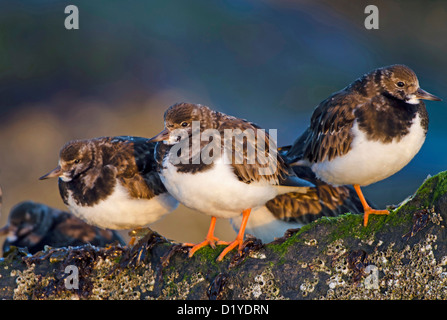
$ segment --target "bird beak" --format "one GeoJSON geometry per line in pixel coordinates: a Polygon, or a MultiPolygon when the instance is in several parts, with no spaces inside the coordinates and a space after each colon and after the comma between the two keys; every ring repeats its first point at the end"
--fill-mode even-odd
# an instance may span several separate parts
{"type": "Polygon", "coordinates": [[[424,90],[420,88],[418,88],[415,94],[415,98],[420,99],[429,100],[438,101],[442,101],[442,99],[432,94],[431,94],[424,90]]]}
{"type": "Polygon", "coordinates": [[[164,130],[163,130],[159,133],[153,137],[148,140],[148,142],[155,142],[164,141],[169,139],[170,134],[169,130],[165,128],[164,130]]]}
{"type": "Polygon", "coordinates": [[[13,228],[8,224],[6,225],[2,228],[0,228],[0,236],[5,236],[9,234],[13,231],[13,228]]]}
{"type": "Polygon", "coordinates": [[[35,226],[27,224],[27,225],[22,227],[16,231],[18,236],[21,237],[22,237],[28,234],[33,231],[35,226]]]}
{"type": "Polygon", "coordinates": [[[59,177],[63,174],[63,172],[60,166],[57,166],[56,168],[39,178],[39,180],[42,180],[50,178],[59,177]]]}

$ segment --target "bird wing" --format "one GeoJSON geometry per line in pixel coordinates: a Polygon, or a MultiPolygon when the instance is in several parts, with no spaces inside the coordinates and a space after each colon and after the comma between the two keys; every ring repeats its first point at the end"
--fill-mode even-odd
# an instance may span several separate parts
{"type": "Polygon", "coordinates": [[[306,142],[309,138],[311,134],[310,126],[293,142],[293,144],[292,145],[284,146],[280,148],[278,148],[279,153],[288,164],[294,163],[304,158],[304,153],[306,142]]]}
{"type": "Polygon", "coordinates": [[[265,204],[269,210],[277,219],[289,222],[298,222],[306,224],[323,216],[335,216],[350,212],[356,214],[360,214],[363,209],[362,205],[353,188],[349,186],[344,186],[334,187],[317,179],[309,167],[294,167],[294,170],[297,175],[304,178],[314,184],[317,188],[310,188],[307,193],[303,193],[291,192],[279,195],[265,204]]]}
{"type": "Polygon", "coordinates": [[[303,135],[295,141],[296,148],[292,147],[288,153],[288,157],[293,158],[301,157],[311,162],[318,162],[326,160],[331,160],[338,156],[346,154],[350,149],[353,137],[350,132],[355,119],[354,110],[361,102],[356,100],[356,98],[344,91],[340,91],[319,104],[312,115],[310,125],[303,135]]]}
{"type": "Polygon", "coordinates": [[[97,246],[105,246],[106,244],[110,244],[116,241],[121,244],[126,244],[117,232],[107,229],[103,229],[88,224],[70,213],[64,212],[56,218],[53,231],[51,235],[51,239],[59,244],[59,246],[76,246],[88,243],[97,246]]]}
{"type": "Polygon", "coordinates": [[[278,155],[276,143],[271,139],[269,134],[255,124],[239,118],[236,127],[233,122],[222,121],[218,129],[220,129],[224,153],[229,158],[231,167],[239,180],[245,183],[264,181],[274,184],[280,184],[280,180],[287,175],[287,167],[283,159],[278,155]],[[231,141],[228,141],[230,136],[225,136],[225,130],[231,130],[226,132],[232,132],[231,141]]]}
{"type": "Polygon", "coordinates": [[[148,143],[148,139],[139,137],[133,137],[122,136],[115,137],[111,140],[115,145],[114,157],[112,162],[117,170],[117,178],[119,178],[122,184],[129,188],[131,196],[137,198],[145,198],[149,199],[156,195],[166,192],[166,189],[163,184],[156,169],[156,161],[154,153],[155,147],[155,143],[148,143]]]}

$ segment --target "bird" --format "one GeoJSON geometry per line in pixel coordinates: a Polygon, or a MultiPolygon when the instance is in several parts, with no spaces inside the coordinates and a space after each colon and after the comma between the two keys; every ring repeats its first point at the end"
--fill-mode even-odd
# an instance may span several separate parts
{"type": "MultiPolygon", "coordinates": [[[[73,140],[66,143],[60,150],[58,166],[38,179],[43,180],[49,178],[58,177],[59,192],[65,204],[73,214],[88,223],[97,227],[115,230],[129,229],[140,230],[144,225],[154,223],[178,207],[178,201],[168,193],[157,172],[154,154],[155,143],[149,143],[147,138],[130,136],[117,136],[113,137],[103,137],[81,140],[73,140]]],[[[131,237],[130,246],[135,241],[135,237],[131,237]]]]}
{"type": "Polygon", "coordinates": [[[389,214],[389,210],[379,210],[371,208],[363,195],[361,188],[389,177],[405,167],[419,151],[425,140],[429,124],[428,114],[423,100],[442,101],[438,97],[420,88],[418,79],[414,71],[402,64],[396,64],[375,69],[363,75],[343,89],[332,94],[315,108],[311,117],[309,126],[300,137],[298,137],[284,158],[289,165],[309,166],[319,179],[335,186],[352,184],[361,201],[364,214],[363,225],[367,227],[369,214],[389,214]]]}
{"type": "MultiPolygon", "coordinates": [[[[361,214],[363,209],[361,202],[352,186],[333,186],[318,179],[310,167],[300,166],[294,166],[293,169],[297,176],[314,184],[316,188],[309,188],[307,193],[292,192],[281,194],[270,200],[263,206],[255,208],[250,219],[247,223],[246,229],[246,233],[250,234],[259,239],[264,243],[269,243],[283,236],[288,229],[298,229],[322,217],[334,217],[348,213],[353,214],[361,214]]],[[[230,219],[231,225],[235,231],[240,224],[243,216],[238,216],[230,219]]],[[[285,150],[284,146],[281,150],[285,150]]]]}
{"type": "Polygon", "coordinates": [[[204,105],[182,102],[170,106],[164,113],[165,128],[148,141],[157,142],[156,158],[161,179],[169,193],[185,206],[202,213],[211,216],[211,223],[204,241],[197,244],[184,243],[184,246],[190,246],[189,257],[192,257],[197,250],[208,245],[215,249],[217,243],[228,245],[218,256],[217,261],[222,261],[226,254],[238,246],[238,253],[242,250],[245,229],[252,208],[262,205],[280,193],[291,192],[305,192],[314,185],[303,179],[299,179],[278,155],[275,141],[271,136],[254,123],[213,110],[204,105]],[[221,241],[213,235],[217,218],[231,218],[242,214],[242,221],[235,240],[231,242],[221,241]]]}
{"type": "Polygon", "coordinates": [[[118,244],[123,245],[125,244],[118,232],[111,230],[103,229],[89,225],[72,214],[43,204],[30,201],[23,201],[14,206],[10,212],[7,223],[4,227],[0,229],[0,236],[6,236],[3,246],[3,253],[9,252],[11,246],[20,247],[26,247],[31,255],[43,250],[47,246],[57,248],[72,246],[72,247],[90,244],[99,247],[104,247],[107,245],[118,244]]]}

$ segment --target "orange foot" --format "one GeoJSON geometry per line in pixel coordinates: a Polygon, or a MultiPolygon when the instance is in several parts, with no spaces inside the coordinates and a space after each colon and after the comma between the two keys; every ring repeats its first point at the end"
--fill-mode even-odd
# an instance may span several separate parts
{"type": "Polygon", "coordinates": [[[242,222],[237,236],[235,240],[230,243],[229,244],[222,252],[219,256],[218,255],[217,261],[222,261],[226,254],[232,250],[237,246],[238,246],[238,251],[241,252],[243,243],[245,230],[246,226],[251,210],[252,209],[248,209],[243,211],[242,216],[243,214],[242,222]]]}
{"type": "Polygon", "coordinates": [[[187,243],[183,243],[183,246],[188,246],[192,247],[189,252],[189,257],[192,257],[196,251],[203,247],[208,245],[215,249],[216,245],[227,244],[229,242],[221,241],[216,237],[214,236],[214,232],[216,221],[216,217],[212,217],[208,233],[204,241],[198,244],[187,243]]]}
{"type": "Polygon", "coordinates": [[[228,244],[228,242],[222,241],[215,237],[206,237],[204,241],[200,243],[196,244],[188,243],[183,243],[183,246],[191,246],[191,248],[189,252],[189,257],[192,257],[196,251],[208,245],[212,248],[215,249],[216,247],[216,245],[223,245],[228,244]]]}
{"type": "Polygon", "coordinates": [[[131,238],[129,241],[129,246],[133,246],[138,238],[141,238],[148,234],[150,231],[150,229],[148,228],[142,227],[138,227],[128,232],[128,235],[132,237],[131,238]]]}
{"type": "Polygon", "coordinates": [[[218,256],[217,261],[222,261],[226,254],[232,250],[237,246],[238,246],[238,251],[240,252],[242,249],[243,239],[241,239],[237,237],[234,241],[230,242],[227,247],[223,250],[221,254],[218,256]]]}
{"type": "Polygon", "coordinates": [[[368,223],[368,219],[370,214],[383,215],[388,215],[389,213],[389,211],[387,210],[379,210],[373,209],[369,207],[365,208],[364,209],[364,220],[363,225],[366,227],[368,223]]]}
{"type": "Polygon", "coordinates": [[[359,185],[355,184],[357,185],[353,185],[356,192],[361,202],[364,209],[364,220],[363,225],[366,227],[368,223],[368,219],[370,214],[375,214],[386,215],[390,214],[388,210],[379,210],[373,209],[369,206],[364,197],[359,185]]]}

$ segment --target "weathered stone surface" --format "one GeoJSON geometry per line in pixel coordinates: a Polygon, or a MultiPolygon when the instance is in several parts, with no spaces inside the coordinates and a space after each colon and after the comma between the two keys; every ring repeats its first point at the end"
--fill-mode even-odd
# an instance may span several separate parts
{"type": "Polygon", "coordinates": [[[263,245],[256,239],[247,239],[243,256],[231,253],[220,263],[216,259],[223,247],[201,249],[190,260],[185,249],[152,231],[133,248],[114,246],[107,248],[98,248],[90,246],[45,250],[30,257],[24,249],[15,249],[0,261],[0,299],[371,299],[447,299],[447,246],[446,235],[447,207],[447,171],[426,180],[410,200],[396,209],[388,216],[371,216],[368,227],[362,227],[362,216],[348,214],[335,218],[323,218],[270,244],[263,245]],[[75,282],[64,283],[75,274],[65,272],[67,266],[75,266],[78,271],[78,289],[69,287],[75,282]]]}

